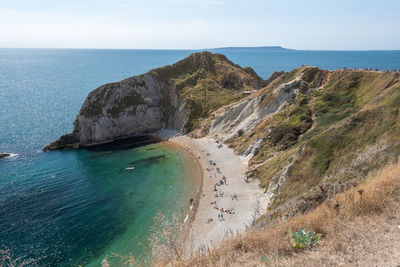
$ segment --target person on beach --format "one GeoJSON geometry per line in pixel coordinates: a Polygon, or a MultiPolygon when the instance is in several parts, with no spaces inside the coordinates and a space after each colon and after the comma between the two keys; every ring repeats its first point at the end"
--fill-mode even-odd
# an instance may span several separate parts
{"type": "Polygon", "coordinates": [[[224,175],[222,178],[223,182],[224,180],[225,185],[227,185],[226,178],[224,175]]]}

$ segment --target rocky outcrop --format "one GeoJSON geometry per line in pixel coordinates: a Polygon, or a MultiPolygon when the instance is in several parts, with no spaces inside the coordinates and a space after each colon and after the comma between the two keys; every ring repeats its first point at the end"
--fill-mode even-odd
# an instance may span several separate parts
{"type": "Polygon", "coordinates": [[[196,122],[214,109],[242,97],[240,91],[256,90],[264,86],[264,81],[250,68],[243,68],[231,62],[223,55],[206,52],[192,54],[186,58],[172,65],[149,71],[148,73],[126,79],[119,82],[107,84],[99,87],[89,94],[76,118],[72,133],[62,136],[56,141],[45,147],[45,151],[60,148],[86,146],[140,136],[157,136],[158,132],[167,129],[182,133],[189,131],[196,127],[196,122]],[[211,96],[217,91],[224,98],[220,100],[211,96]]]}
{"type": "Polygon", "coordinates": [[[282,109],[284,105],[289,104],[293,102],[303,82],[300,77],[298,77],[286,83],[279,86],[270,92],[252,97],[252,96],[242,101],[231,107],[213,121],[209,131],[211,135],[222,138],[223,140],[227,140],[240,132],[249,132],[262,121],[276,112],[282,109]]]}
{"type": "Polygon", "coordinates": [[[10,156],[10,154],[4,153],[0,153],[0,159],[5,158],[10,156]]]}

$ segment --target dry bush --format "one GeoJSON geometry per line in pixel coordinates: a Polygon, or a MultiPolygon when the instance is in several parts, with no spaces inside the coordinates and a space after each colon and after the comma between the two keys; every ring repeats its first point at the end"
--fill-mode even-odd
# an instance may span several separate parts
{"type": "MultiPolygon", "coordinates": [[[[355,236],[363,223],[371,225],[384,215],[393,216],[394,212],[400,210],[400,164],[389,167],[372,176],[363,183],[335,196],[327,200],[317,208],[307,213],[290,218],[287,222],[279,221],[274,225],[262,231],[252,229],[240,235],[225,241],[216,249],[205,255],[189,259],[184,265],[189,266],[233,266],[240,265],[253,266],[264,265],[273,261],[278,258],[285,258],[287,263],[290,258],[299,254],[293,247],[291,241],[291,233],[303,227],[308,230],[323,234],[319,247],[326,247],[327,251],[334,252],[344,248],[340,245],[348,242],[355,236]],[[350,227],[358,221],[357,227],[350,227]]],[[[364,226],[363,233],[368,233],[368,229],[364,226]]],[[[347,250],[353,249],[347,245],[347,250]]]]}
{"type": "MultiPolygon", "coordinates": [[[[184,245],[184,238],[181,234],[182,227],[182,223],[178,216],[174,215],[171,219],[166,218],[160,211],[154,218],[154,223],[151,229],[151,233],[149,239],[152,250],[152,266],[179,265],[185,248],[184,245]]],[[[101,267],[120,266],[127,266],[131,267],[138,266],[148,266],[149,264],[148,259],[137,259],[131,254],[127,256],[111,253],[111,257],[105,256],[101,263],[101,267]]]]}
{"type": "Polygon", "coordinates": [[[152,228],[152,232],[150,238],[150,244],[152,249],[153,265],[157,265],[161,266],[167,263],[171,263],[176,265],[180,262],[185,249],[184,243],[184,239],[181,233],[182,228],[182,224],[180,220],[176,215],[169,221],[162,213],[158,213],[154,218],[155,222],[152,228]]]}

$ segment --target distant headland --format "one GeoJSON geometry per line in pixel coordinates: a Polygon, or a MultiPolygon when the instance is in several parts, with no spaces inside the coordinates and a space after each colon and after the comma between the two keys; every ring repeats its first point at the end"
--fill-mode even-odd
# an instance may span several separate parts
{"type": "Polygon", "coordinates": [[[257,46],[255,47],[223,47],[213,48],[213,50],[226,49],[248,49],[265,50],[275,51],[290,50],[296,50],[294,49],[285,48],[281,46],[257,46]]]}

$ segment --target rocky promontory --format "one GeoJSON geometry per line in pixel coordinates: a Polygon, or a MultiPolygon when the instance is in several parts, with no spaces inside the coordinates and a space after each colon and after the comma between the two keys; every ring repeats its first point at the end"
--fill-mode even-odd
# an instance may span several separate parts
{"type": "Polygon", "coordinates": [[[224,55],[207,52],[193,54],[175,64],[152,70],[144,74],[132,77],[118,82],[102,85],[90,93],[83,104],[74,122],[74,128],[72,132],[63,136],[43,149],[47,150],[71,147],[81,147],[104,143],[122,139],[148,136],[154,138],[161,130],[172,130],[176,132],[185,133],[194,129],[201,121],[205,117],[216,109],[246,97],[243,92],[257,90],[265,86],[265,81],[261,78],[249,67],[243,68],[229,61],[224,55]]]}

